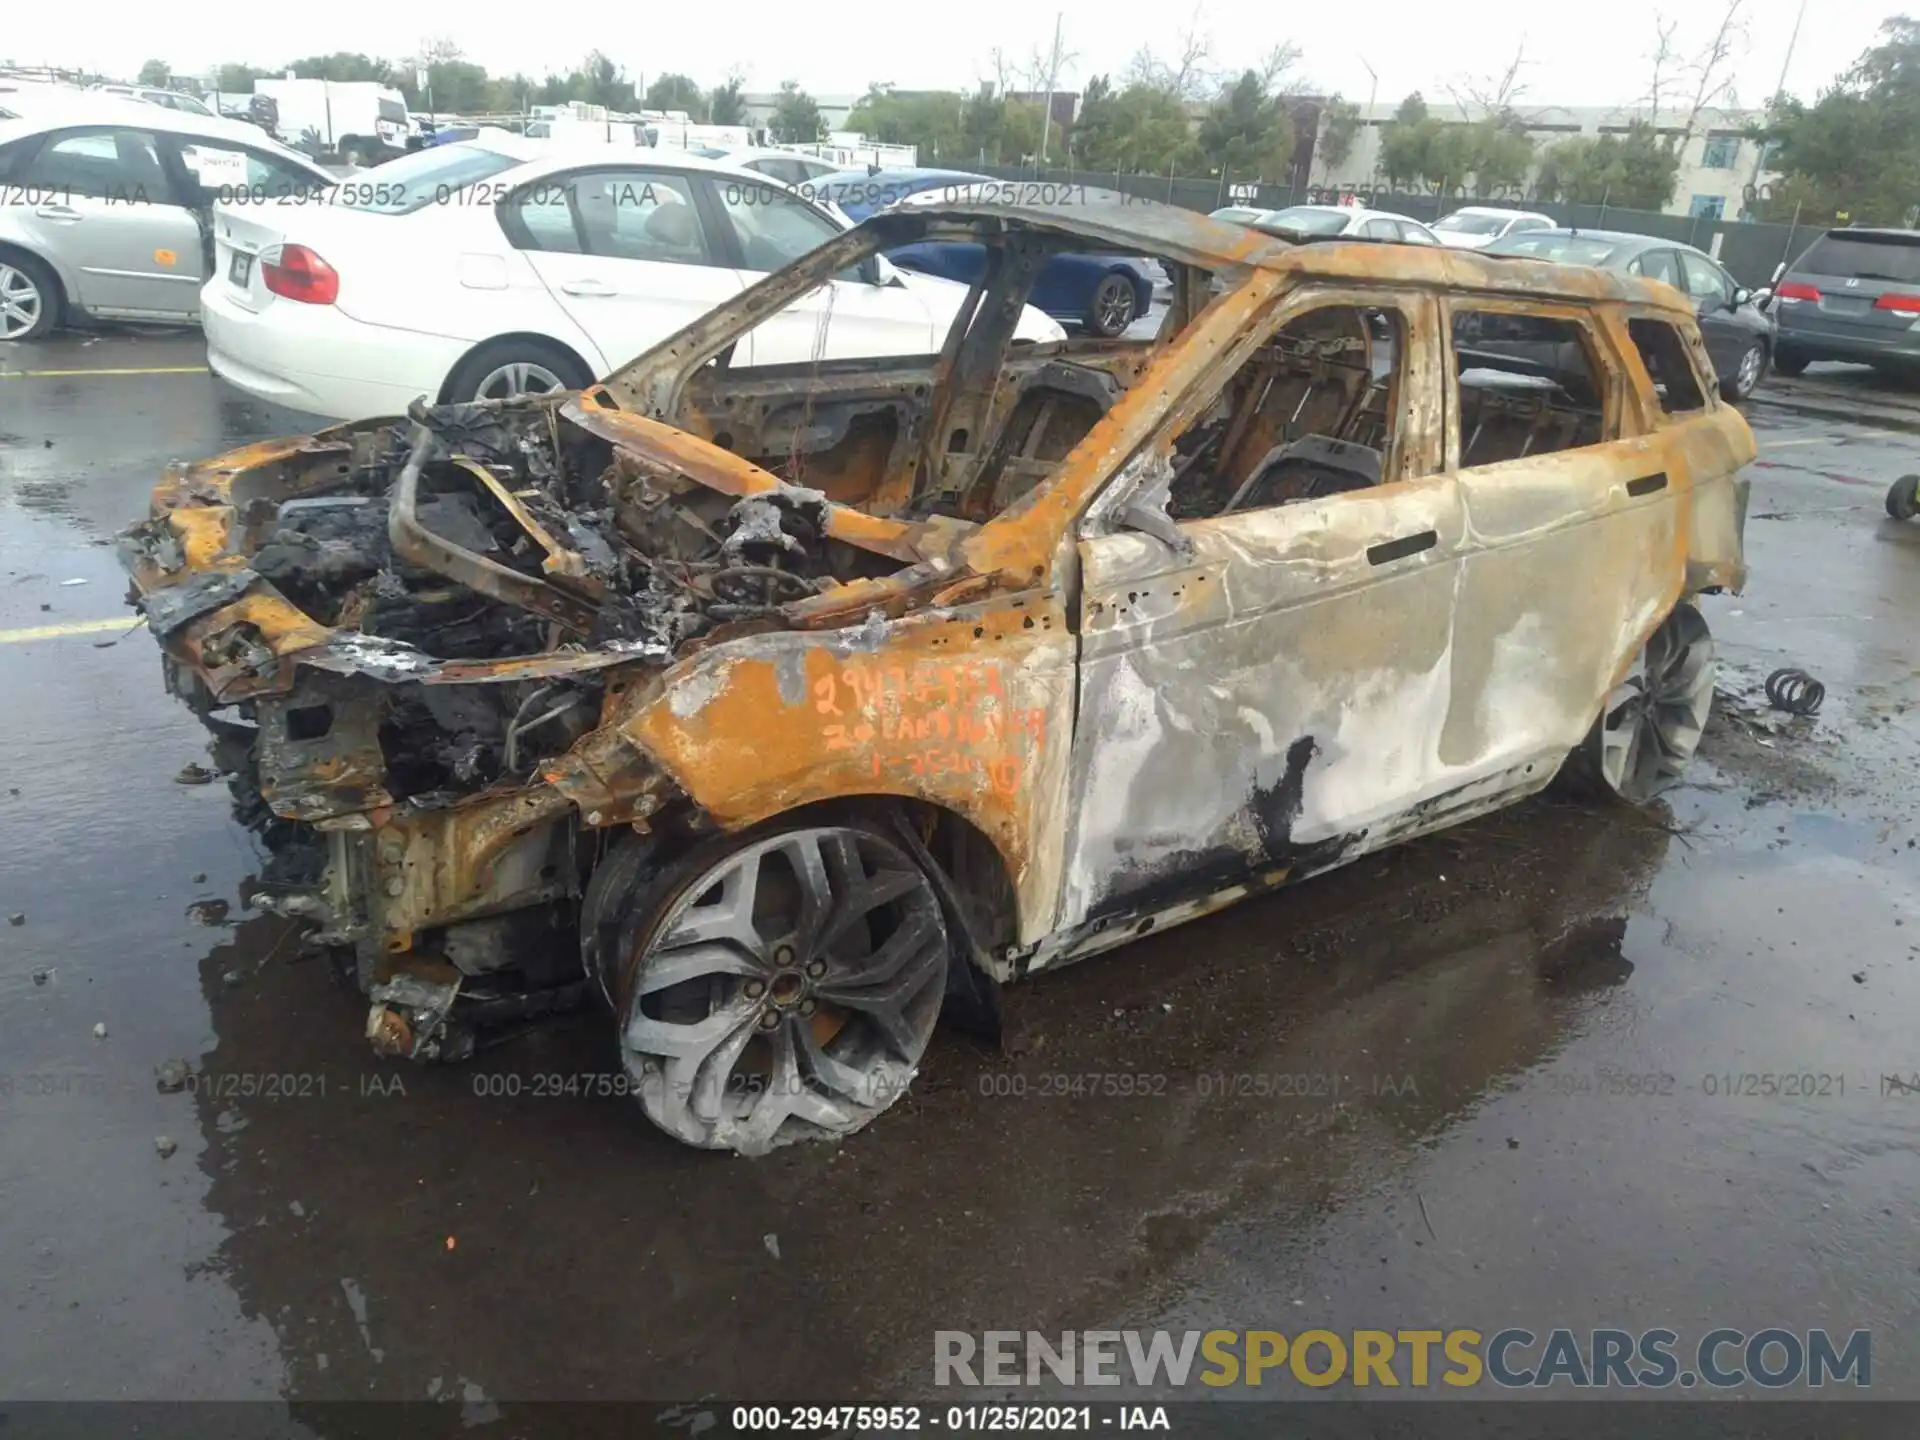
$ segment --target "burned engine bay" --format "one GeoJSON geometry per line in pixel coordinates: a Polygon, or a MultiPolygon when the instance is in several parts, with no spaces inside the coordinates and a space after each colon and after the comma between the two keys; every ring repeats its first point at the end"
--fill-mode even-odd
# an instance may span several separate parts
{"type": "MultiPolygon", "coordinates": [[[[128,531],[120,542],[150,625],[168,649],[167,681],[245,761],[232,784],[256,814],[277,816],[281,838],[321,836],[326,849],[276,907],[319,924],[318,944],[356,954],[359,983],[376,999],[376,1047],[423,1058],[464,1053],[473,1029],[449,1021],[456,991],[463,1011],[535,1014],[583,993],[572,914],[598,838],[572,820],[573,806],[540,772],[608,718],[618,697],[680,656],[717,639],[791,626],[781,607],[907,570],[918,536],[930,549],[973,527],[952,521],[900,527],[869,519],[890,555],[835,537],[822,493],[777,481],[753,494],[729,494],[562,417],[559,403],[525,401],[415,409],[408,421],[353,425],[172,471],[156,497],[156,517],[128,531]]],[[[639,818],[604,807],[588,823],[639,818]]]]}

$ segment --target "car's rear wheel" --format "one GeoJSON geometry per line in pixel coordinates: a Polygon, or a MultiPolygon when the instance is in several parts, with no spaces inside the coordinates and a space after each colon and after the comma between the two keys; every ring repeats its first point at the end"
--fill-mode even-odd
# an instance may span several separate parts
{"type": "Polygon", "coordinates": [[[863,1128],[906,1090],[931,1039],[945,990],[950,944],[938,896],[927,874],[890,834],[860,819],[791,824],[711,842],[662,869],[609,855],[616,895],[601,887],[589,895],[589,968],[599,968],[617,1015],[625,1065],[645,1114],[659,1127],[690,1145],[754,1155],[793,1141],[845,1136],[863,1128]]]}
{"type": "Polygon", "coordinates": [[[1885,503],[1886,511],[1891,518],[1902,521],[1912,520],[1920,511],[1920,474],[1909,474],[1895,480],[1887,493],[1885,503]]]}
{"type": "Polygon", "coordinates": [[[61,309],[61,293],[58,282],[50,269],[37,259],[17,252],[0,252],[0,341],[21,341],[39,338],[52,330],[58,322],[61,309]]]}
{"type": "Polygon", "coordinates": [[[1732,373],[1721,385],[1722,397],[1730,403],[1742,402],[1752,395],[1766,372],[1766,352],[1763,342],[1755,341],[1743,352],[1732,373]]]}
{"type": "Polygon", "coordinates": [[[1808,357],[1788,347],[1782,346],[1776,352],[1772,361],[1772,367],[1775,372],[1788,377],[1797,377],[1804,373],[1809,363],[1808,357]]]}
{"type": "Polygon", "coordinates": [[[1638,804],[1646,804],[1680,779],[1696,751],[1710,712],[1716,673],[1715,647],[1704,617],[1694,605],[1683,600],[1651,635],[1625,676],[1609,696],[1588,737],[1569,758],[1567,774],[1577,789],[1638,804]]]}
{"type": "Polygon", "coordinates": [[[562,347],[530,339],[508,339],[485,344],[466,357],[449,377],[444,393],[446,401],[456,403],[583,388],[593,380],[585,365],[562,347]]]}
{"type": "Polygon", "coordinates": [[[1102,277],[1095,289],[1086,319],[1087,328],[1096,335],[1109,338],[1120,335],[1132,324],[1138,313],[1138,301],[1131,278],[1121,271],[1110,271],[1102,277]]]}

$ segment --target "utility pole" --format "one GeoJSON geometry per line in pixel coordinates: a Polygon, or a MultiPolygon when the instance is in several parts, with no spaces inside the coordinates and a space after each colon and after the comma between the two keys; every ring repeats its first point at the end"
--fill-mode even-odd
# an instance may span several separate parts
{"type": "Polygon", "coordinates": [[[1042,134],[1040,141],[1037,170],[1045,167],[1051,122],[1051,117],[1055,88],[1061,63],[1061,38],[1062,12],[1056,12],[1056,26],[1048,63],[1047,83],[1042,134]]]}
{"type": "MultiPolygon", "coordinates": [[[[1361,55],[1360,62],[1369,74],[1371,81],[1367,106],[1362,122],[1363,129],[1371,130],[1376,137],[1382,132],[1374,123],[1373,109],[1377,95],[1378,84],[1377,75],[1365,57],[1361,55]]],[[[1371,161],[1369,172],[1369,182],[1377,174],[1379,145],[1375,143],[1370,146],[1371,161]]]]}
{"type": "MultiPolygon", "coordinates": [[[[1777,84],[1769,103],[1784,93],[1787,76],[1806,8],[1806,0],[1800,0],[1777,84]]],[[[1757,192],[1768,146],[1764,141],[1758,145],[1749,186],[1757,192]]]]}

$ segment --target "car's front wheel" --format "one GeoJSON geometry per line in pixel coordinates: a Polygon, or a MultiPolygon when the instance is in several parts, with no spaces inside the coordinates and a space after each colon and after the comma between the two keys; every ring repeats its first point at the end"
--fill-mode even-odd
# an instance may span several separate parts
{"type": "Polygon", "coordinates": [[[1653,633],[1621,681],[1611,693],[1587,738],[1568,759],[1568,776],[1580,790],[1644,805],[1680,779],[1697,749],[1710,712],[1716,673],[1715,647],[1705,619],[1693,604],[1682,600],[1653,633]]]}
{"type": "Polygon", "coordinates": [[[1776,352],[1772,361],[1772,367],[1778,374],[1789,377],[1797,377],[1803,374],[1810,363],[1808,357],[1788,347],[1782,346],[1776,352]]]}
{"type": "Polygon", "coordinates": [[[1766,372],[1767,358],[1764,344],[1756,340],[1743,352],[1732,373],[1721,384],[1721,396],[1731,404],[1749,399],[1766,372]]]}
{"type": "Polygon", "coordinates": [[[944,996],[950,947],[940,901],[930,878],[893,836],[864,820],[850,817],[827,823],[787,823],[698,846],[673,864],[656,867],[629,848],[606,857],[584,910],[587,960],[614,1004],[625,1067],[647,1118],[688,1145],[755,1155],[792,1141],[846,1136],[862,1128],[904,1094],[929,1044],[944,996]]]}
{"type": "Polygon", "coordinates": [[[52,272],[38,259],[13,252],[0,253],[0,341],[21,341],[39,338],[55,328],[60,314],[60,288],[52,272]]]}
{"type": "Polygon", "coordinates": [[[530,339],[510,339],[488,343],[466,356],[450,375],[442,396],[447,403],[462,403],[585,388],[593,378],[584,364],[562,347],[530,339]]]}
{"type": "Polygon", "coordinates": [[[1110,271],[1102,277],[1095,289],[1086,319],[1087,328],[1095,335],[1110,338],[1124,333],[1138,315],[1138,300],[1131,278],[1121,271],[1110,271]]]}

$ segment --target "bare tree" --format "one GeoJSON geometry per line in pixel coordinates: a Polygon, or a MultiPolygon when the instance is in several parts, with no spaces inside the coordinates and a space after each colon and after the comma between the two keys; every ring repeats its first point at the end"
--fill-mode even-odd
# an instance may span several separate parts
{"type": "Polygon", "coordinates": [[[1503,71],[1468,78],[1447,86],[1448,92],[1462,112],[1472,118],[1505,118],[1513,112],[1515,104],[1528,88],[1521,76],[1526,64],[1526,40],[1523,34],[1511,60],[1503,71]]]}
{"type": "Polygon", "coordinates": [[[1272,95],[1286,88],[1300,62],[1300,47],[1289,40],[1283,40],[1266,53],[1254,71],[1260,78],[1260,89],[1263,94],[1272,95]]]}
{"type": "Polygon", "coordinates": [[[1216,87],[1216,78],[1210,63],[1213,59],[1210,34],[1202,28],[1204,5],[1196,5],[1186,28],[1178,34],[1178,48],[1172,60],[1163,62],[1151,46],[1142,46],[1129,63],[1125,78],[1131,84],[1142,84],[1166,90],[1183,100],[1205,99],[1216,87]]]}
{"type": "Polygon", "coordinates": [[[1687,67],[1693,81],[1693,88],[1684,124],[1674,149],[1682,152],[1698,129],[1701,114],[1708,109],[1736,103],[1737,61],[1747,48],[1747,23],[1743,11],[1747,0],[1728,0],[1710,40],[1695,55],[1687,67]]]}
{"type": "Polygon", "coordinates": [[[1675,37],[1679,24],[1656,14],[1654,23],[1656,36],[1655,46],[1648,56],[1651,66],[1649,89],[1642,98],[1647,107],[1649,125],[1657,130],[1661,109],[1668,99],[1676,82],[1674,72],[1681,64],[1675,37]]]}

